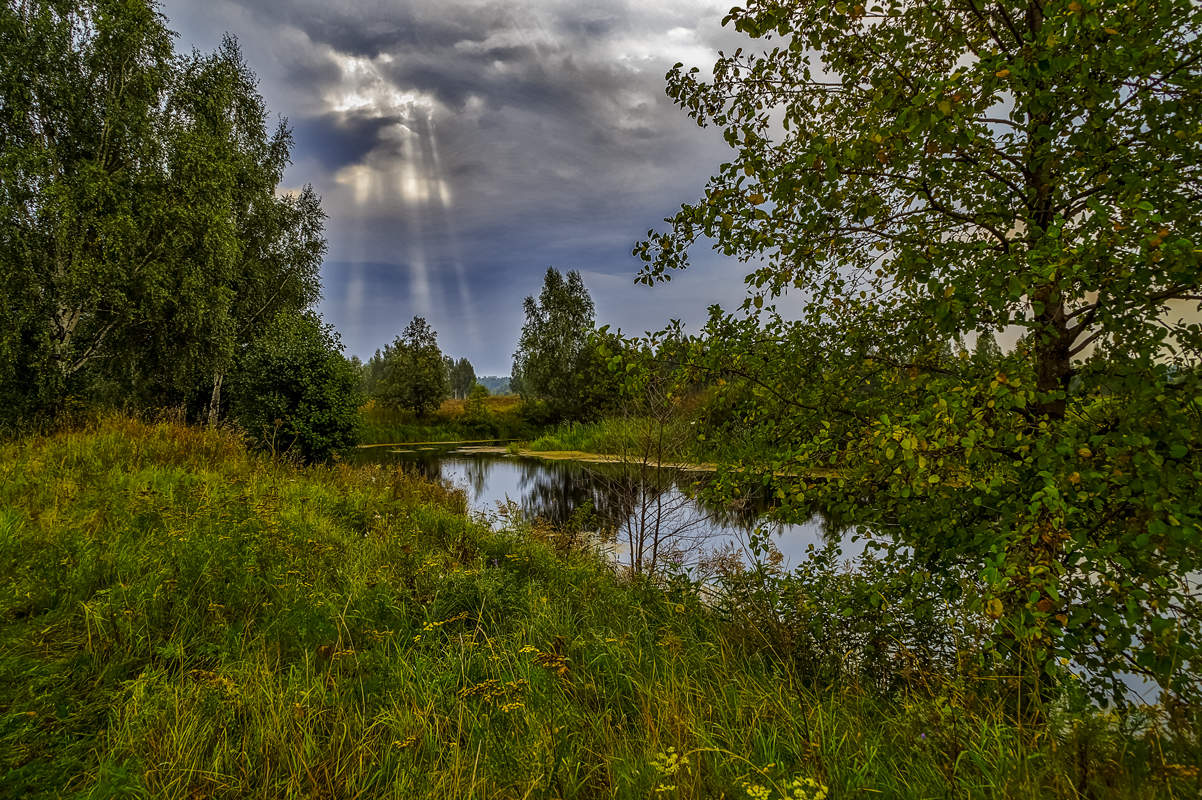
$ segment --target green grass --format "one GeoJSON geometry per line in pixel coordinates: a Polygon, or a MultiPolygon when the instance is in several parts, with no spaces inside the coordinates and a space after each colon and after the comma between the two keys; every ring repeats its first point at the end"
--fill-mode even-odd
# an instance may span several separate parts
{"type": "Polygon", "coordinates": [[[385,409],[370,406],[362,410],[358,433],[361,444],[453,441],[480,439],[507,439],[528,438],[536,433],[535,428],[523,417],[520,399],[515,396],[491,396],[484,399],[484,414],[478,419],[469,419],[464,416],[464,400],[448,399],[436,411],[424,418],[420,418],[410,411],[385,409]]]}
{"type": "Polygon", "coordinates": [[[592,422],[566,422],[530,442],[529,449],[537,451],[576,451],[614,455],[638,455],[644,452],[661,453],[664,459],[698,460],[703,454],[687,420],[675,419],[660,430],[652,420],[633,417],[609,417],[592,422]]]}
{"type": "Polygon", "coordinates": [[[339,466],[303,469],[253,456],[231,435],[112,417],[87,428],[0,445],[0,797],[457,798],[742,798],[756,784],[777,798],[796,776],[827,786],[831,797],[1189,797],[1197,793],[1197,746],[1123,732],[1124,719],[1097,713],[1059,719],[1053,731],[1023,732],[1010,725],[986,695],[966,699],[941,693],[882,699],[853,689],[821,690],[734,635],[696,600],[621,581],[593,555],[556,555],[540,525],[494,533],[466,519],[463,495],[386,468],[339,466]],[[688,763],[674,767],[671,752],[685,754],[688,763]]]}

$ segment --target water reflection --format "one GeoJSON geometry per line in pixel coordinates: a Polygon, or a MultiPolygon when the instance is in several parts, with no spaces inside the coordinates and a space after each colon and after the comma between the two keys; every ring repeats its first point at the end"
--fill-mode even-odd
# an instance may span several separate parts
{"type": "Polygon", "coordinates": [[[528,517],[539,517],[555,525],[585,525],[609,542],[608,549],[617,561],[638,567],[669,560],[691,565],[718,552],[734,553],[749,561],[749,536],[758,529],[768,534],[781,554],[785,567],[804,560],[808,545],[820,546],[833,539],[842,541],[845,556],[852,559],[862,551],[862,545],[843,536],[845,529],[818,515],[803,525],[788,525],[764,520],[765,504],[751,500],[720,506],[703,502],[698,496],[698,484],[707,478],[699,473],[641,468],[637,465],[601,464],[521,458],[496,454],[425,447],[411,450],[376,448],[359,450],[358,460],[395,463],[432,479],[447,481],[466,490],[471,510],[495,516],[498,506],[513,503],[528,517]]]}

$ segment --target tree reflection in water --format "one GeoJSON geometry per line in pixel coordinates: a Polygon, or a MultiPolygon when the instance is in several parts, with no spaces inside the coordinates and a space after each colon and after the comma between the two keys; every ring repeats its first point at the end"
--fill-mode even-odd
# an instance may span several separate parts
{"type": "Polygon", "coordinates": [[[517,458],[493,454],[463,453],[450,449],[423,448],[409,451],[360,451],[359,460],[390,461],[433,480],[444,480],[466,489],[470,506],[478,512],[493,512],[499,504],[515,503],[526,518],[539,518],[554,526],[579,528],[570,534],[590,534],[612,559],[636,571],[652,573],[666,566],[695,568],[713,560],[716,553],[744,563],[753,559],[747,544],[756,530],[769,535],[761,538],[789,549],[791,558],[804,557],[804,545],[840,539],[846,527],[819,515],[807,525],[793,526],[767,520],[768,502],[759,498],[747,498],[734,505],[707,504],[698,490],[708,478],[704,474],[635,464],[597,464],[517,458]]]}

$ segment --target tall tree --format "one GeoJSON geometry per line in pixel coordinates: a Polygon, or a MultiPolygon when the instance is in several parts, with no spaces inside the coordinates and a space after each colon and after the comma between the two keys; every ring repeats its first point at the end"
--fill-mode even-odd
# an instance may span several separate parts
{"type": "Polygon", "coordinates": [[[1199,380],[1202,217],[1196,211],[1202,192],[1202,48],[1202,8],[1189,0],[1073,0],[932,4],[752,0],[725,20],[769,49],[722,55],[709,82],[678,65],[669,75],[669,94],[700,123],[720,125],[733,152],[697,202],[686,206],[638,248],[649,284],[686,265],[689,247],[703,235],[720,251],[755,263],[744,308],[755,313],[790,290],[806,298],[797,324],[766,316],[768,329],[719,314],[711,330],[732,343],[709,367],[741,375],[755,386],[764,428],[786,471],[817,463],[838,467],[842,481],[781,486],[782,498],[824,496],[880,530],[898,530],[896,557],[960,570],[974,583],[980,611],[995,620],[1004,658],[1026,676],[1025,689],[1063,674],[1060,658],[1106,678],[1120,695],[1119,666],[1146,674],[1171,691],[1196,697],[1201,687],[1186,665],[1202,639],[1202,615],[1187,575],[1202,564],[1199,507],[1199,380]],[[1022,340],[993,364],[973,358],[949,365],[941,344],[975,332],[1010,328],[1022,340]],[[864,485],[883,487],[874,504],[862,503],[864,485]]]}
{"type": "Polygon", "coordinates": [[[514,358],[512,383],[525,398],[545,402],[557,415],[578,416],[585,413],[589,374],[587,364],[592,354],[589,344],[594,322],[594,305],[579,273],[573,270],[564,275],[554,268],[547,268],[539,297],[528,296],[524,301],[525,321],[514,358]]]}
{"type": "Polygon", "coordinates": [[[171,263],[162,233],[174,211],[163,135],[165,99],[173,78],[172,45],[165,23],[148,2],[83,2],[71,4],[33,1],[0,6],[0,232],[0,279],[6,287],[1,336],[13,357],[4,389],[6,410],[54,402],[75,384],[80,373],[104,355],[109,341],[126,332],[147,297],[153,298],[171,263]]]}
{"type": "Polygon", "coordinates": [[[450,395],[450,383],[443,357],[437,342],[437,334],[423,317],[415,316],[397,339],[382,352],[382,373],[376,384],[375,395],[386,407],[411,409],[421,416],[425,416],[437,409],[440,403],[450,395]]]}
{"type": "MultiPolygon", "coordinates": [[[[203,152],[202,170],[181,162],[174,171],[180,184],[187,175],[199,180],[187,183],[189,206],[209,210],[186,234],[188,258],[207,265],[206,273],[198,278],[221,288],[218,302],[208,306],[176,301],[155,328],[164,337],[153,350],[161,357],[151,376],[170,374],[172,364],[186,364],[189,371],[178,380],[183,386],[204,383],[211,387],[207,393],[208,420],[215,423],[220,412],[223,377],[277,314],[301,311],[319,298],[319,269],[326,247],[323,232],[325,215],[311,187],[277,196],[276,189],[290,160],[291,134],[283,120],[269,133],[266,106],[258,92],[256,78],[245,63],[236,42],[227,36],[214,54],[193,53],[183,61],[169,105],[173,133],[179,143],[173,150],[194,161],[203,152]],[[192,342],[190,352],[173,352],[172,343],[192,342]],[[212,220],[221,220],[220,237],[212,220]]],[[[185,287],[180,289],[181,301],[189,297],[185,287]]]]}
{"type": "Polygon", "coordinates": [[[265,105],[233,39],[226,38],[217,53],[176,58],[164,21],[148,0],[65,3],[32,0],[0,7],[0,175],[0,280],[18,289],[6,295],[0,329],[0,350],[12,355],[0,372],[4,411],[11,413],[56,405],[64,396],[108,392],[114,399],[210,406],[214,419],[220,406],[221,377],[277,312],[303,309],[318,297],[317,269],[325,249],[320,204],[310,188],[296,195],[276,196],[292,140],[283,123],[269,134],[265,105]]]}
{"type": "Polygon", "coordinates": [[[467,398],[472,389],[476,384],[476,375],[470,362],[465,358],[459,358],[451,367],[449,376],[452,391],[455,397],[463,399],[467,398]]]}

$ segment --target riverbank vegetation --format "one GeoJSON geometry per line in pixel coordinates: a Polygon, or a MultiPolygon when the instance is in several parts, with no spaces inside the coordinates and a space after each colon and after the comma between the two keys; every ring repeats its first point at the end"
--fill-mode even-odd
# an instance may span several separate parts
{"type": "Polygon", "coordinates": [[[357,438],[363,444],[411,443],[525,439],[533,436],[539,428],[525,416],[520,398],[515,395],[493,396],[483,394],[478,386],[476,393],[463,400],[449,398],[442,401],[436,410],[422,417],[410,410],[382,407],[370,401],[361,409],[357,438]]]}
{"type": "Polygon", "coordinates": [[[315,314],[324,214],[313,190],[281,191],[291,133],[274,128],[233,38],[211,54],[178,55],[152,2],[27,2],[0,9],[0,287],[0,789],[11,795],[582,797],[1184,797],[1202,792],[1202,324],[1201,7],[1190,0],[997,3],[991,7],[750,1],[725,20],[751,44],[719,59],[710,78],[679,65],[668,75],[669,95],[694,119],[720,128],[732,153],[701,193],[637,246],[643,284],[667,280],[700,241],[750,265],[746,296],[689,336],[678,323],[638,339],[599,327],[580,272],[547,269],[539,296],[527,297],[511,383],[522,399],[489,396],[467,359],[448,357],[421,316],[366,364],[345,359],[336,333],[315,314]],[[331,459],[353,443],[523,438],[535,449],[604,451],[626,462],[618,506],[641,509],[624,565],[582,515],[565,528],[505,511],[492,528],[468,517],[462,493],[400,473],[331,459]],[[830,543],[788,571],[762,529],[750,535],[751,560],[715,556],[690,573],[649,509],[667,462],[715,461],[714,475],[693,486],[716,509],[764,499],[775,521],[827,520],[830,543]],[[837,548],[851,534],[870,545],[851,565],[837,548]],[[176,422],[141,423],[168,407],[176,422]]]}
{"type": "Polygon", "coordinates": [[[300,467],[251,453],[230,433],[114,417],[63,432],[0,445],[0,792],[7,796],[416,797],[766,797],[937,796],[1182,797],[1197,789],[1197,749],[1149,708],[1141,726],[1100,710],[1053,711],[1047,730],[1017,728],[999,699],[941,683],[938,674],[915,675],[903,691],[888,697],[847,679],[835,684],[781,656],[770,633],[699,602],[694,593],[621,580],[599,555],[561,547],[558,533],[530,520],[497,531],[468,520],[462,494],[391,469],[346,466],[300,467]]]}
{"type": "MultiPolygon", "coordinates": [[[[1202,79],[1195,47],[1202,9],[1184,0],[1137,8],[1112,2],[1025,3],[961,9],[889,3],[872,8],[803,1],[735,7],[725,21],[748,39],[748,48],[719,58],[709,79],[680,65],[668,75],[668,94],[698,122],[722,128],[730,154],[704,190],[636,248],[648,285],[688,266],[691,247],[708,236],[717,250],[752,264],[740,310],[714,309],[702,334],[672,352],[689,373],[711,385],[747,449],[716,492],[730,498],[757,486],[773,492],[786,519],[818,506],[877,541],[898,575],[938,575],[949,603],[965,598],[972,617],[988,621],[975,656],[1013,678],[995,687],[1012,698],[1016,714],[1035,721],[1082,676],[1095,699],[1127,702],[1130,673],[1158,687],[1164,702],[1196,708],[1202,697],[1202,597],[1196,580],[1202,563],[1202,325],[1202,231],[1195,201],[1202,174],[1198,129],[1202,79]],[[834,469],[838,480],[806,481],[810,465],[834,469]],[[988,334],[1006,343],[993,352],[974,344],[988,334]]],[[[903,594],[917,601],[931,583],[903,594]]]]}

